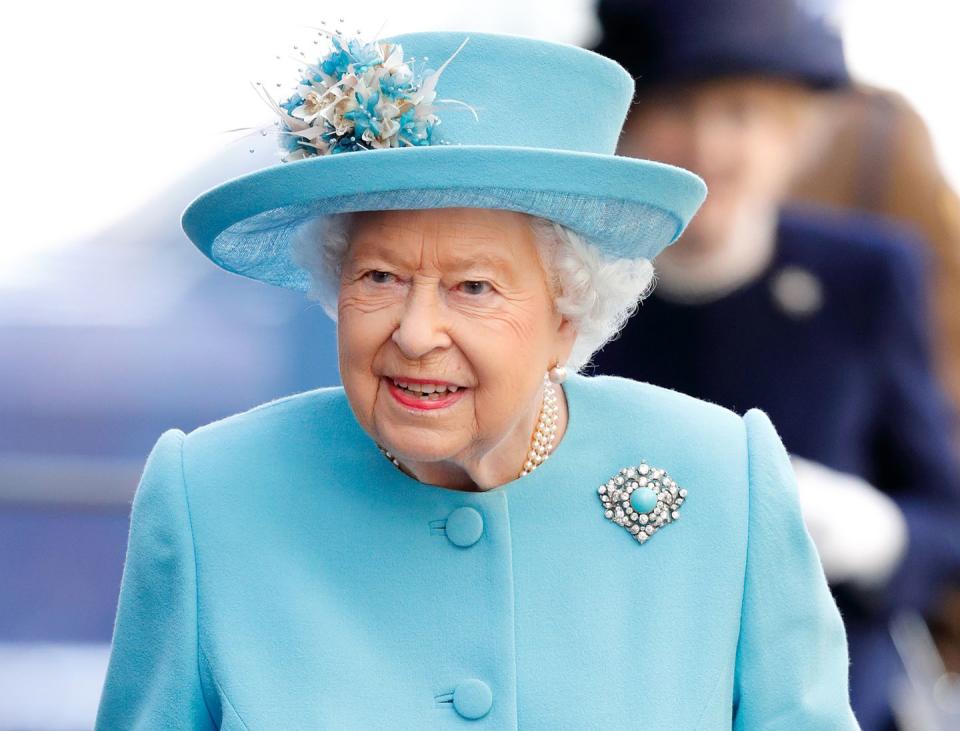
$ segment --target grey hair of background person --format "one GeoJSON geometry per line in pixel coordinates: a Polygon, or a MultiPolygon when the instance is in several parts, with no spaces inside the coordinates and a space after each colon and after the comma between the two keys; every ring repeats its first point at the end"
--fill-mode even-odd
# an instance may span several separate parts
{"type": "MultiPolygon", "coordinates": [[[[588,364],[593,354],[616,335],[636,309],[639,301],[649,293],[654,283],[654,268],[648,259],[615,259],[604,256],[598,248],[570,229],[546,219],[529,216],[540,260],[547,277],[558,312],[573,323],[577,335],[566,367],[578,372],[588,364]]],[[[292,243],[294,261],[309,273],[311,281],[308,297],[318,302],[332,319],[337,320],[337,303],[343,260],[349,246],[349,234],[353,212],[311,218],[298,227],[292,243]]]]}

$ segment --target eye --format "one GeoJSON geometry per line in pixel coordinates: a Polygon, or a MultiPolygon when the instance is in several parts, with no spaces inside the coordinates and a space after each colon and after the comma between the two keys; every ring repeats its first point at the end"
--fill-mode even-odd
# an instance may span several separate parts
{"type": "Polygon", "coordinates": [[[392,273],[379,270],[374,270],[366,273],[364,276],[374,283],[379,284],[388,284],[395,281],[395,277],[392,273]]]}
{"type": "Polygon", "coordinates": [[[490,282],[479,280],[462,281],[457,287],[457,289],[465,294],[476,296],[486,294],[493,290],[490,282]]]}

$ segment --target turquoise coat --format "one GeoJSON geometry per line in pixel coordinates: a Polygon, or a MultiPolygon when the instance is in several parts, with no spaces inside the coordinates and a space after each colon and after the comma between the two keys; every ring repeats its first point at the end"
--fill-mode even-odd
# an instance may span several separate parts
{"type": "Polygon", "coordinates": [[[462,492],[421,484],[396,469],[357,425],[342,389],[324,389],[284,398],[191,432],[167,431],[152,450],[134,501],[128,550],[109,666],[96,729],[310,729],[786,729],[800,731],[857,729],[848,703],[846,634],[801,517],[788,455],[766,414],[754,408],[743,416],[673,391],[618,378],[573,376],[564,385],[571,415],[568,431],[551,458],[530,475],[486,492],[462,492]],[[680,516],[642,544],[605,516],[597,488],[621,469],[643,461],[667,471],[688,494],[680,516]]]}

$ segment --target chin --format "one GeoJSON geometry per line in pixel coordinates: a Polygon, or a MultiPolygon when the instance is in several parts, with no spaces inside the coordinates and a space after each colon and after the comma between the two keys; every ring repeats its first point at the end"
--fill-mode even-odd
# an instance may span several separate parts
{"type": "Polygon", "coordinates": [[[453,443],[448,430],[439,431],[427,428],[390,424],[377,429],[381,437],[381,445],[402,461],[406,460],[425,463],[449,460],[461,452],[460,445],[453,443]]]}

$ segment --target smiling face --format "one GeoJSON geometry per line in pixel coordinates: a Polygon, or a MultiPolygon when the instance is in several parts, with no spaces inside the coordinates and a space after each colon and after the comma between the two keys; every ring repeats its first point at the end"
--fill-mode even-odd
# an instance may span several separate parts
{"type": "Polygon", "coordinates": [[[358,213],[349,233],[350,244],[344,260],[338,304],[339,370],[348,399],[361,427],[424,481],[456,487],[468,482],[500,484],[498,472],[515,476],[524,460],[540,408],[544,372],[569,355],[575,334],[570,324],[557,313],[526,214],[499,210],[451,208],[420,211],[393,211],[358,213]]]}

